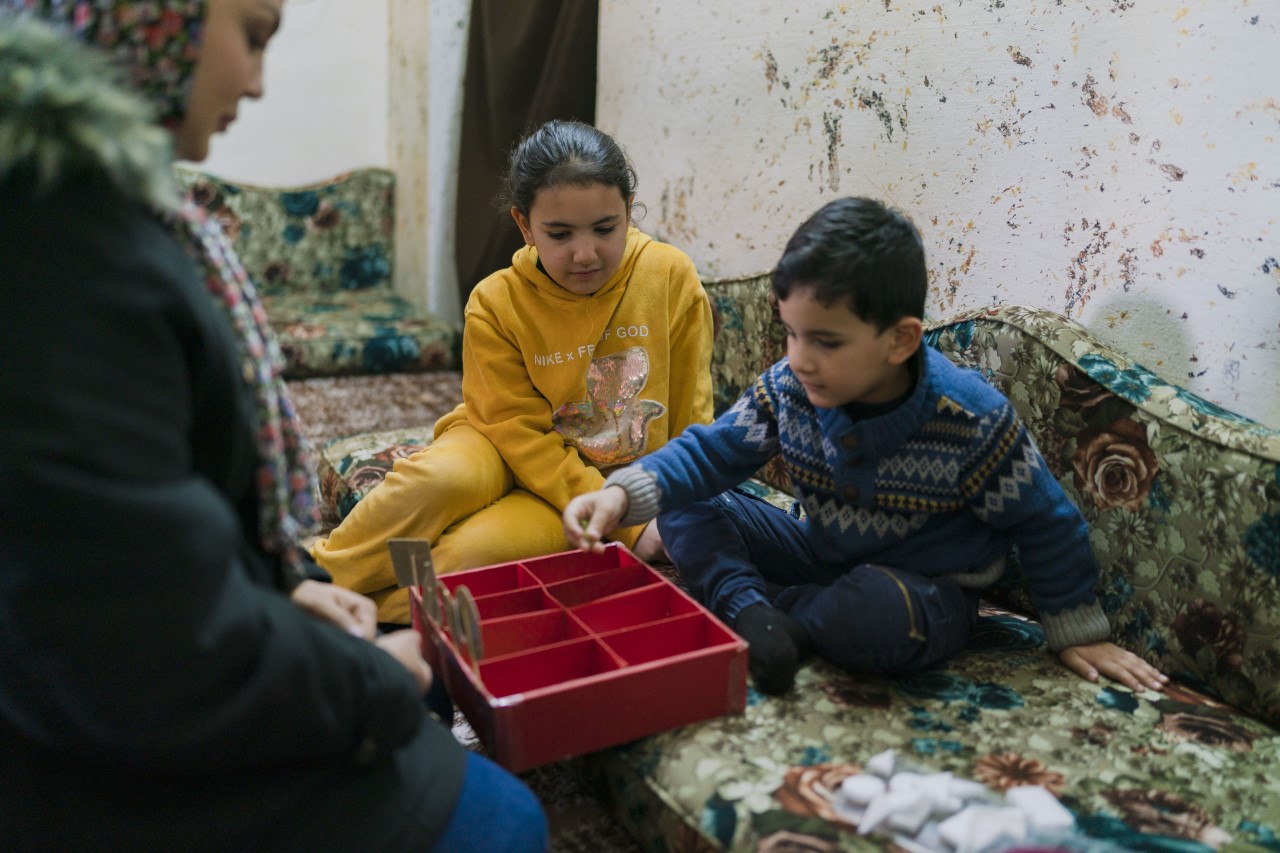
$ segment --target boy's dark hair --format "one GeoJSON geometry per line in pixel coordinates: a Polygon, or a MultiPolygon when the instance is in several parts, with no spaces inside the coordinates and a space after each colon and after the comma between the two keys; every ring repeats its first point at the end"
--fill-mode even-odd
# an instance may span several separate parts
{"type": "Polygon", "coordinates": [[[634,192],[636,173],[621,147],[608,135],[594,127],[578,121],[553,120],[544,124],[517,144],[511,151],[501,204],[505,208],[513,207],[527,217],[537,193],[551,186],[601,184],[617,188],[625,202],[629,203],[634,192]]]}
{"type": "Polygon", "coordinates": [[[773,293],[782,301],[795,291],[812,289],[814,298],[828,307],[843,299],[856,316],[883,331],[905,316],[923,318],[927,284],[924,249],[919,232],[903,214],[872,199],[846,196],[828,203],[803,223],[789,240],[773,275],[773,293]]]}

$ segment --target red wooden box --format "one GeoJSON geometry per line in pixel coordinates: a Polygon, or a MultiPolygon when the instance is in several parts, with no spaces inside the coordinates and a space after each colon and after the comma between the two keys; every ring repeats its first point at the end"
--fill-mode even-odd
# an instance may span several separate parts
{"type": "Polygon", "coordinates": [[[620,545],[610,544],[602,555],[575,551],[442,575],[437,580],[437,601],[444,602],[443,590],[456,598],[463,586],[474,596],[482,648],[479,661],[471,661],[465,636],[452,636],[443,608],[437,618],[422,609],[422,588],[411,588],[415,626],[425,635],[423,653],[493,759],[514,772],[596,750],[692,722],[744,710],[746,692],[747,644],[692,598],[620,545]]]}

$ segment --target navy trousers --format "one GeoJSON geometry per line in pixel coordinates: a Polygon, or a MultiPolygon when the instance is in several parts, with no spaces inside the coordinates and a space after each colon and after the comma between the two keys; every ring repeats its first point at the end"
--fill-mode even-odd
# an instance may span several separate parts
{"type": "Polygon", "coordinates": [[[816,652],[832,663],[854,672],[911,672],[952,657],[966,644],[977,623],[978,593],[944,579],[931,579],[902,566],[822,564],[815,558],[806,535],[807,523],[756,497],[734,490],[659,516],[659,529],[665,548],[690,591],[703,604],[732,625],[743,608],[762,601],[786,611],[804,627],[816,652]]]}

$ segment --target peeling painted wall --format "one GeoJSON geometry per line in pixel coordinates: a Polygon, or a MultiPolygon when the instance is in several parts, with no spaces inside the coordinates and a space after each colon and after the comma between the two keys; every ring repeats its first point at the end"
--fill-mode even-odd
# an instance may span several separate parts
{"type": "Polygon", "coordinates": [[[1096,0],[953,0],[943,3],[706,0],[696,3],[602,0],[597,121],[625,146],[637,165],[644,229],[685,249],[706,277],[740,276],[772,268],[789,234],[813,210],[838,195],[873,195],[911,214],[925,238],[932,278],[928,314],[934,318],[992,303],[1034,304],[1068,315],[1165,378],[1271,427],[1280,427],[1280,148],[1280,4],[1274,0],[1096,0]]]}

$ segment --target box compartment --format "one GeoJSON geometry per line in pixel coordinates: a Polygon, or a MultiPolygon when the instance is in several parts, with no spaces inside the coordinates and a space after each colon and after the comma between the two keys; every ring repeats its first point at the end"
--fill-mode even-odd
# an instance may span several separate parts
{"type": "Polygon", "coordinates": [[[581,551],[573,551],[525,562],[523,566],[540,582],[547,585],[619,567],[644,564],[627,551],[610,549],[603,554],[597,554],[581,551]]]}
{"type": "Polygon", "coordinates": [[[547,592],[563,606],[572,607],[590,601],[594,601],[643,587],[663,583],[661,576],[642,564],[634,564],[583,575],[573,579],[548,585],[547,592]]]}
{"type": "Polygon", "coordinates": [[[742,641],[715,619],[704,613],[692,612],[686,615],[612,633],[603,635],[602,640],[626,665],[633,666],[664,660],[673,660],[686,655],[693,655],[722,647],[732,647],[742,641]]]}
{"type": "Polygon", "coordinates": [[[561,610],[548,610],[542,612],[532,613],[481,622],[481,631],[484,643],[484,655],[486,660],[585,637],[589,631],[577,620],[561,610]]]}
{"type": "MultiPolygon", "coordinates": [[[[560,603],[548,595],[545,589],[540,586],[526,588],[476,597],[477,612],[481,620],[489,620],[544,611],[561,612],[560,603]]],[[[462,584],[469,588],[470,584],[462,584]]]]}
{"type": "Polygon", "coordinates": [[[475,598],[529,588],[540,588],[543,584],[522,564],[517,562],[498,565],[481,569],[450,573],[439,577],[438,582],[454,594],[459,586],[466,585],[475,598]]]}
{"type": "Polygon", "coordinates": [[[659,583],[616,595],[600,601],[591,601],[573,608],[569,611],[588,628],[597,632],[605,632],[642,625],[676,616],[701,612],[702,608],[696,602],[669,583],[659,583]]]}

